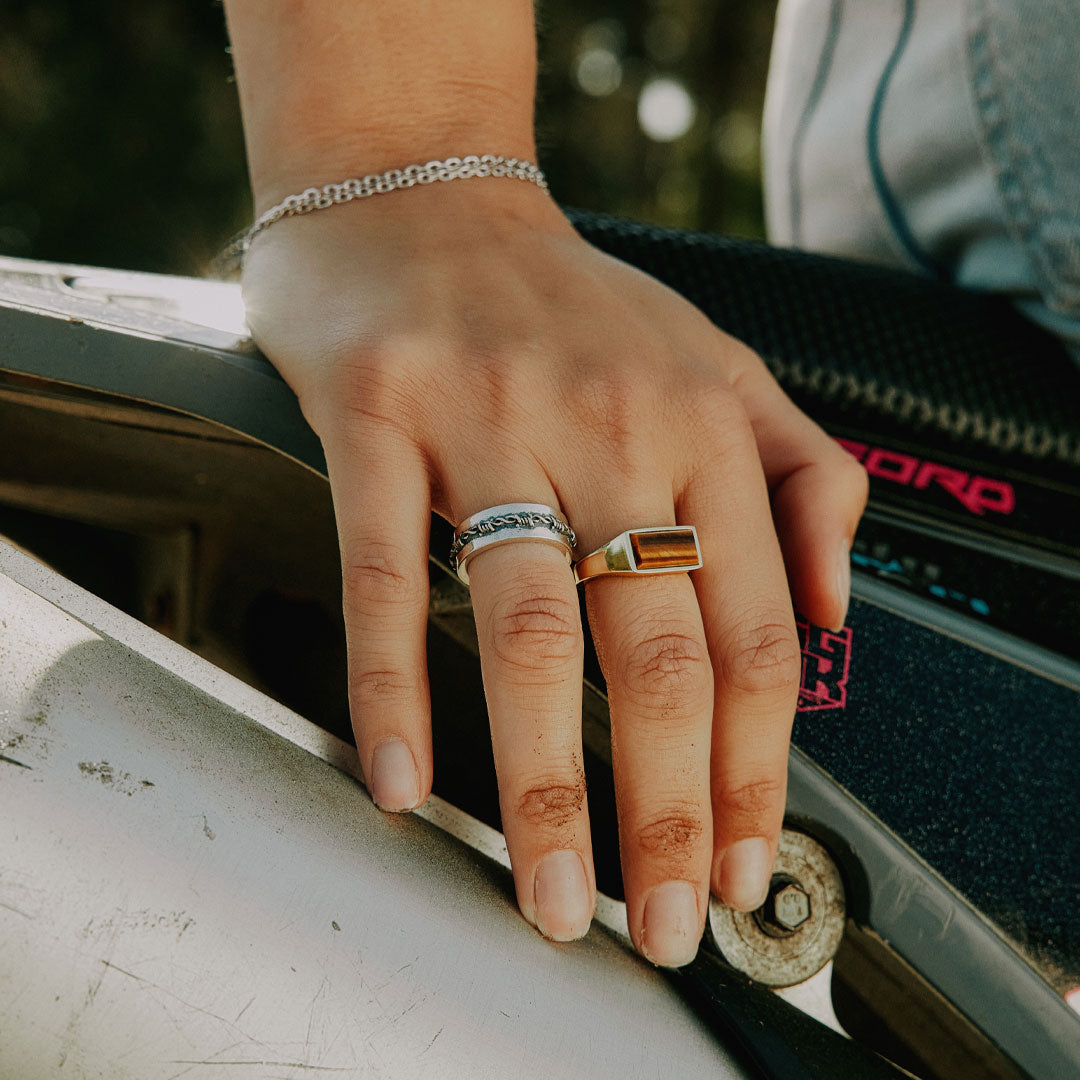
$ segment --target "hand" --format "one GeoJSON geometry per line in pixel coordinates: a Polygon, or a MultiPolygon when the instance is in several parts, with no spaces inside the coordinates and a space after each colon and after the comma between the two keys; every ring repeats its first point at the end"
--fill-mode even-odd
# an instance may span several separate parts
{"type": "MultiPolygon", "coordinates": [[[[807,616],[825,626],[841,625],[848,600],[848,548],[867,495],[862,468],[787,400],[758,358],[666,287],[583,243],[546,195],[521,181],[468,180],[376,198],[280,222],[255,240],[245,272],[245,296],[254,337],[291,385],[325,448],[342,552],[351,708],[362,770],[374,800],[387,811],[414,809],[430,791],[433,767],[425,656],[429,512],[454,522],[495,504],[530,501],[560,507],[577,532],[579,557],[628,528],[681,523],[697,526],[705,565],[691,575],[599,579],[582,586],[609,693],[620,844],[630,929],[636,947],[657,964],[682,965],[694,956],[706,916],[709,887],[733,907],[750,910],[764,901],[784,811],[788,743],[801,670],[790,596],[807,616]]],[[[479,552],[468,564],[505,830],[521,912],[545,935],[563,941],[584,935],[596,903],[580,727],[583,638],[574,582],[566,561],[554,547],[520,541],[479,552]]]]}

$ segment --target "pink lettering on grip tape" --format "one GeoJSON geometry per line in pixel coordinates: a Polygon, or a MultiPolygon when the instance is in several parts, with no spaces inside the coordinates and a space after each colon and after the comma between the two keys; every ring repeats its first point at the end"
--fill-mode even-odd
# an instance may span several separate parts
{"type": "Polygon", "coordinates": [[[1011,514],[1016,506],[1015,492],[1011,484],[1005,481],[976,475],[891,450],[843,439],[836,439],[838,443],[864,465],[869,475],[923,491],[934,484],[948,493],[972,513],[981,516],[988,511],[1003,514],[1011,514]]]}
{"type": "Polygon", "coordinates": [[[851,648],[852,632],[847,626],[838,632],[826,630],[798,617],[796,621],[802,656],[802,664],[798,706],[799,712],[829,709],[841,709],[845,707],[851,648]]]}
{"type": "Polygon", "coordinates": [[[919,466],[919,462],[916,458],[881,448],[871,448],[863,463],[868,473],[872,476],[882,477],[904,485],[910,485],[919,466]]]}

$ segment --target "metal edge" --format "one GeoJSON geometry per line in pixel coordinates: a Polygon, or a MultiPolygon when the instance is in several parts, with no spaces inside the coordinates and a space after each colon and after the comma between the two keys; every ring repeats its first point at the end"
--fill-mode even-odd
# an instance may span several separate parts
{"type": "Polygon", "coordinates": [[[124,399],[165,406],[243,434],[326,477],[326,466],[320,442],[303,417],[294,393],[270,364],[259,355],[243,356],[200,344],[182,342],[109,325],[97,325],[57,313],[10,307],[0,302],[0,370],[27,375],[124,399]]]}

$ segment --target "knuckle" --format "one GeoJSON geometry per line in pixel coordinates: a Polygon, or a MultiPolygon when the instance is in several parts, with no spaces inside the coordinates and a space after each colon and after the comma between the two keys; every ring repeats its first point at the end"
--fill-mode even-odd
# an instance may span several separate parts
{"type": "Polygon", "coordinates": [[[689,857],[705,831],[705,824],[699,811],[693,807],[667,807],[663,812],[648,819],[637,831],[637,842],[642,851],[650,855],[659,855],[675,859],[689,857]]]}
{"type": "Polygon", "coordinates": [[[526,671],[538,671],[562,667],[583,653],[583,633],[577,606],[554,590],[516,589],[499,598],[492,613],[491,631],[493,649],[499,660],[508,666],[526,671]]]}
{"type": "Polygon", "coordinates": [[[704,641],[696,634],[669,628],[652,633],[637,641],[626,651],[619,673],[619,681],[638,703],[667,712],[699,703],[711,687],[711,676],[707,650],[704,641]]]}
{"type": "Polygon", "coordinates": [[[696,380],[696,385],[690,388],[689,406],[690,414],[714,442],[717,438],[745,437],[745,433],[749,428],[749,421],[742,400],[737,391],[730,383],[718,378],[696,380]]]}
{"type": "Polygon", "coordinates": [[[724,653],[724,673],[727,683],[736,689],[751,693],[766,693],[793,689],[798,685],[801,671],[801,656],[798,641],[790,621],[760,620],[739,628],[724,653]]]}
{"type": "Polygon", "coordinates": [[[395,700],[415,695],[418,684],[417,677],[401,670],[388,668],[371,668],[367,669],[350,670],[349,677],[350,697],[352,701],[370,703],[382,700],[395,700]]]}
{"type": "Polygon", "coordinates": [[[549,828],[561,828],[570,824],[583,810],[586,797],[586,784],[583,774],[571,782],[549,781],[530,787],[518,800],[517,809],[520,816],[527,824],[549,828]]]}
{"type": "Polygon", "coordinates": [[[639,442],[643,416],[653,403],[647,400],[636,382],[627,378],[623,372],[606,367],[597,366],[586,370],[575,380],[572,404],[582,430],[591,432],[618,457],[623,458],[632,453],[639,442]]]}
{"type": "Polygon", "coordinates": [[[348,428],[358,423],[375,422],[391,426],[407,434],[414,431],[420,418],[424,415],[424,403],[428,394],[425,354],[423,346],[412,339],[383,341],[350,351],[335,362],[331,400],[336,403],[339,418],[348,428]]]}
{"type": "Polygon", "coordinates": [[[402,606],[417,607],[426,601],[426,583],[419,581],[415,575],[408,572],[403,553],[395,546],[374,542],[366,542],[350,548],[349,557],[343,562],[343,582],[347,608],[357,612],[389,606],[402,606]]]}
{"type": "Polygon", "coordinates": [[[732,463],[759,461],[759,451],[753,427],[742,402],[731,388],[721,387],[700,395],[690,410],[689,430],[698,448],[699,470],[728,469],[732,463]]]}
{"type": "Polygon", "coordinates": [[[865,507],[869,492],[869,477],[865,468],[850,453],[838,447],[841,457],[837,460],[836,475],[836,482],[849,496],[854,504],[861,510],[865,507]]]}
{"type": "Polygon", "coordinates": [[[532,382],[532,372],[510,351],[474,343],[470,351],[468,365],[457,365],[460,370],[459,378],[469,389],[475,400],[481,403],[482,414],[490,426],[498,431],[509,432],[517,428],[523,417],[523,402],[534,402],[537,398],[536,387],[532,382]]]}
{"type": "Polygon", "coordinates": [[[730,338],[724,341],[723,351],[724,355],[720,365],[727,375],[727,385],[736,395],[740,402],[744,402],[757,391],[767,387],[778,388],[778,384],[768,365],[759,353],[744,343],[730,338]]]}
{"type": "Polygon", "coordinates": [[[778,804],[782,804],[785,791],[785,782],[772,778],[764,778],[732,787],[721,787],[716,797],[717,816],[723,816],[725,820],[735,819],[756,819],[773,811],[778,804]]]}

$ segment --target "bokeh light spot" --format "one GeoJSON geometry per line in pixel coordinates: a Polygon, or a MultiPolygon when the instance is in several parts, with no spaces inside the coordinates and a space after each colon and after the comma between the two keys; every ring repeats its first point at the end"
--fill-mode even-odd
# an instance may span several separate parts
{"type": "Polygon", "coordinates": [[[581,90],[590,96],[599,97],[608,96],[620,87],[622,80],[622,66],[617,56],[610,49],[602,47],[592,47],[584,50],[579,54],[575,67],[575,78],[581,90]]]}
{"type": "Polygon", "coordinates": [[[643,132],[654,141],[665,142],[677,140],[689,131],[696,116],[696,107],[693,99],[683,84],[677,80],[669,77],[658,77],[647,81],[641,91],[638,101],[638,121],[643,132]]]}

